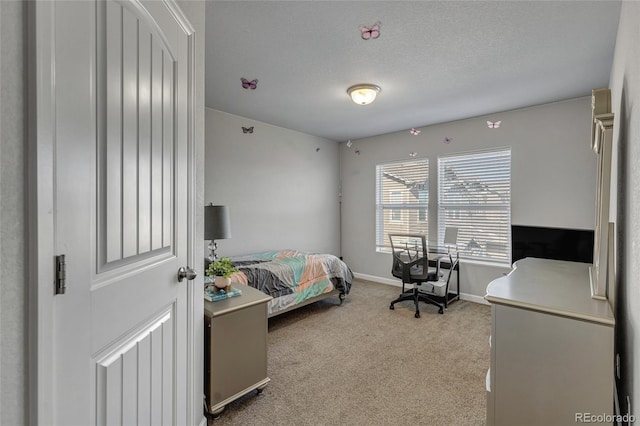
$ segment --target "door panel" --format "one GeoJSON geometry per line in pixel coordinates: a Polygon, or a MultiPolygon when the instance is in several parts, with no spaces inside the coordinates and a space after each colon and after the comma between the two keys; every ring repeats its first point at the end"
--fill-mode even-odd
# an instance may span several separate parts
{"type": "MultiPolygon", "coordinates": [[[[128,218],[122,222],[122,257],[127,258],[138,254],[137,190],[138,186],[138,124],[137,120],[138,108],[138,91],[137,84],[131,88],[127,87],[127,90],[122,89],[122,143],[123,155],[122,174],[123,178],[122,187],[122,216],[128,218]]],[[[122,77],[124,81],[136,82],[138,73],[137,54],[139,41],[138,36],[137,20],[130,12],[122,15],[123,21],[122,31],[123,39],[130,40],[127,44],[122,44],[122,77]]]]}
{"type": "Polygon", "coordinates": [[[104,8],[102,28],[98,33],[98,43],[105,47],[98,53],[103,59],[98,66],[104,66],[106,73],[99,75],[98,85],[106,100],[104,119],[99,121],[99,137],[103,146],[99,151],[102,170],[99,183],[100,216],[98,251],[103,254],[98,270],[108,269],[148,257],[153,250],[154,255],[170,252],[172,243],[172,229],[174,158],[174,129],[176,119],[173,102],[173,94],[176,89],[173,70],[176,65],[175,56],[153,28],[122,5],[112,2],[100,5],[104,8]]]}
{"type": "Polygon", "coordinates": [[[138,329],[130,336],[99,354],[95,360],[97,375],[97,424],[140,424],[163,425],[173,424],[173,410],[172,377],[164,375],[163,371],[171,367],[173,356],[173,326],[174,306],[172,305],[149,323],[138,329]]]}
{"type": "Polygon", "coordinates": [[[54,424],[75,425],[104,424],[182,424],[186,422],[187,340],[187,284],[177,282],[176,270],[187,263],[187,153],[189,141],[189,36],[164,2],[139,3],[135,1],[100,0],[93,2],[53,2],[54,37],[52,99],[54,122],[54,252],[67,255],[67,293],[53,298],[53,314],[54,424]]]}

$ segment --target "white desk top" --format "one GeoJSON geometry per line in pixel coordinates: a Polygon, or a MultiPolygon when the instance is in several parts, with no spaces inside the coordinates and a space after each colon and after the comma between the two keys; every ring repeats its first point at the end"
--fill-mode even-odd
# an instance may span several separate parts
{"type": "Polygon", "coordinates": [[[600,323],[613,326],[615,321],[608,301],[591,298],[589,270],[590,264],[575,262],[533,258],[525,258],[514,263],[514,269],[509,275],[496,279],[488,285],[485,299],[491,303],[507,305],[600,323]]]}

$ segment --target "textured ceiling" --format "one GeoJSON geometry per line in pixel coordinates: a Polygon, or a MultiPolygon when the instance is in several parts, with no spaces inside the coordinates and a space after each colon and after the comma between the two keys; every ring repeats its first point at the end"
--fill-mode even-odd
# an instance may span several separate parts
{"type": "Polygon", "coordinates": [[[209,1],[206,10],[206,107],[338,141],[355,139],[523,107],[590,95],[591,89],[608,85],[620,10],[620,1],[257,1],[209,1]],[[357,83],[373,83],[383,88],[377,100],[369,106],[357,106],[347,97],[346,88],[357,83]],[[379,39],[362,40],[360,27],[380,21],[379,39]],[[243,89],[241,78],[259,80],[256,90],[243,89]]]}

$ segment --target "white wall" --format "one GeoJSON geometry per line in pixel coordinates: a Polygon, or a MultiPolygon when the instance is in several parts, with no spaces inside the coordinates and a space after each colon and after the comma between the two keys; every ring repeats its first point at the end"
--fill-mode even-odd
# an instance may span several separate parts
{"type": "Polygon", "coordinates": [[[615,306],[616,328],[616,351],[621,357],[621,379],[617,383],[618,392],[622,413],[628,412],[626,397],[630,397],[632,412],[638,413],[637,406],[640,396],[640,261],[640,193],[638,186],[640,179],[640,57],[638,49],[640,42],[640,3],[625,1],[622,6],[610,83],[612,95],[612,110],[615,114],[612,174],[612,205],[611,220],[616,223],[617,256],[616,273],[616,302],[615,306]]]}
{"type": "Polygon", "coordinates": [[[229,206],[232,238],[218,241],[218,255],[227,256],[287,248],[340,255],[339,178],[339,165],[338,144],[332,141],[211,109],[206,109],[206,141],[205,202],[229,206]],[[243,133],[242,127],[254,127],[253,133],[243,133]]]}
{"type": "MultiPolygon", "coordinates": [[[[373,137],[353,142],[351,149],[342,144],[340,150],[342,190],[342,250],[344,258],[354,272],[374,277],[391,278],[390,271],[391,259],[389,254],[375,252],[375,164],[397,160],[409,160],[409,152],[418,152],[416,158],[429,158],[430,172],[430,233],[437,233],[437,217],[434,213],[437,200],[437,155],[500,147],[512,147],[512,224],[587,229],[593,229],[595,209],[595,156],[590,149],[590,121],[591,115],[590,96],[577,99],[493,114],[482,117],[425,127],[417,137],[406,131],[373,137]],[[502,120],[500,129],[489,129],[486,120],[502,120]],[[445,136],[454,140],[449,144],[443,143],[445,136]]],[[[461,292],[482,297],[488,282],[508,271],[509,267],[498,267],[477,263],[466,262],[461,265],[461,292]]]]}
{"type": "Polygon", "coordinates": [[[24,123],[24,50],[25,42],[23,38],[25,12],[24,3],[0,1],[0,212],[0,398],[0,425],[25,425],[27,417],[26,408],[27,374],[25,358],[27,353],[26,281],[26,256],[25,245],[26,235],[24,187],[25,146],[24,123]]]}

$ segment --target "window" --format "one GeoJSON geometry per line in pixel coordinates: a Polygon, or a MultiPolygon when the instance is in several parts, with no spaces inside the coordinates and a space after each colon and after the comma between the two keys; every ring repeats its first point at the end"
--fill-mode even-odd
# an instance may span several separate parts
{"type": "MultiPolygon", "coordinates": [[[[428,205],[428,191],[418,191],[418,197],[420,204],[428,205]]],[[[428,209],[426,208],[421,208],[418,213],[418,220],[421,221],[427,221],[428,219],[428,209]]]]}
{"type": "Polygon", "coordinates": [[[428,178],[429,172],[427,159],[389,163],[376,166],[376,247],[378,251],[390,251],[388,233],[428,233],[428,191],[429,187],[428,178]]]}
{"type": "Polygon", "coordinates": [[[496,150],[443,156],[438,158],[438,230],[439,240],[443,239],[446,226],[458,227],[458,245],[461,250],[461,255],[465,258],[509,263],[511,254],[510,210],[511,154],[510,148],[496,150]]]}
{"type": "MultiPolygon", "coordinates": [[[[389,195],[389,203],[392,205],[402,205],[402,191],[391,191],[389,195]]],[[[402,214],[401,210],[397,209],[393,209],[390,211],[391,215],[390,219],[397,222],[402,220],[402,214]]]]}

